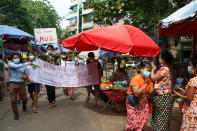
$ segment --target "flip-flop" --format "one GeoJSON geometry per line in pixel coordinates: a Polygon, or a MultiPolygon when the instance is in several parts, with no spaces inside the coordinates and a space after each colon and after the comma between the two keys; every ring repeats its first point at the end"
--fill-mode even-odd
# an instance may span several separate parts
{"type": "Polygon", "coordinates": [[[49,108],[52,108],[53,107],[52,104],[49,104],[49,108]]]}
{"type": "Polygon", "coordinates": [[[87,97],[86,99],[86,103],[88,103],[90,99],[90,97],[87,97]]]}
{"type": "Polygon", "coordinates": [[[39,110],[35,109],[34,108],[33,113],[38,113],[38,111],[39,110]]]}
{"type": "Polygon", "coordinates": [[[123,129],[123,131],[127,131],[125,129],[126,126],[124,124],[123,129]]]}
{"type": "Polygon", "coordinates": [[[56,103],[55,103],[51,105],[53,106],[51,107],[56,107],[56,103]]]}

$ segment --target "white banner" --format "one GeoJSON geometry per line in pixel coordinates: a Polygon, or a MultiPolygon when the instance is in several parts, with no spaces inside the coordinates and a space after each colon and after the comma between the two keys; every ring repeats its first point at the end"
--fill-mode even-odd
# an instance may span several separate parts
{"type": "Polygon", "coordinates": [[[87,65],[81,66],[76,66],[73,64],[67,64],[66,67],[59,66],[48,63],[41,60],[38,60],[33,63],[41,67],[35,69],[31,68],[30,71],[28,68],[28,75],[32,81],[33,80],[36,83],[40,83],[42,84],[54,86],[59,87],[81,87],[93,85],[98,85],[99,83],[99,79],[98,72],[97,63],[92,63],[87,65]]]}
{"type": "Polygon", "coordinates": [[[57,39],[56,28],[36,28],[38,29],[34,29],[35,39],[39,44],[44,44],[57,43],[57,39]]]}

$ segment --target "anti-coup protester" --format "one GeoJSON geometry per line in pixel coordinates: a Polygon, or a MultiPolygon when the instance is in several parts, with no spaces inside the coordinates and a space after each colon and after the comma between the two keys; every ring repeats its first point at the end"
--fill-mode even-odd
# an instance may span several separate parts
{"type": "MultiPolygon", "coordinates": [[[[40,84],[38,83],[34,83],[32,80],[31,81],[27,75],[28,85],[28,91],[33,102],[32,101],[33,112],[36,113],[38,112],[37,109],[38,96],[40,91],[40,84]]],[[[28,56],[29,60],[27,61],[32,62],[35,60],[35,57],[33,53],[29,53],[28,56]]],[[[29,74],[28,72],[32,70],[32,66],[27,66],[26,68],[26,72],[24,73],[29,74]]]]}
{"type": "MultiPolygon", "coordinates": [[[[98,70],[99,80],[101,77],[101,66],[99,61],[95,60],[95,56],[93,52],[89,52],[91,53],[88,53],[87,65],[88,64],[95,62],[97,63],[98,70]]],[[[95,94],[95,102],[94,103],[96,107],[98,104],[98,97],[100,88],[100,84],[96,85],[92,85],[94,86],[95,94]]],[[[92,89],[92,86],[87,86],[86,89],[87,87],[87,91],[88,95],[86,99],[86,102],[89,102],[90,98],[90,94],[92,89]]],[[[100,79],[99,81],[101,81],[100,79]]]]}
{"type": "Polygon", "coordinates": [[[19,93],[22,99],[23,104],[23,109],[24,113],[26,111],[27,97],[25,85],[24,80],[22,77],[22,76],[25,72],[25,68],[29,65],[33,65],[32,64],[31,62],[21,64],[20,61],[20,55],[16,54],[13,54],[12,57],[12,63],[11,61],[8,65],[10,73],[10,88],[9,88],[11,104],[13,112],[15,116],[14,119],[17,120],[19,119],[19,114],[17,104],[17,94],[19,93]]]}
{"type": "MultiPolygon", "coordinates": [[[[45,61],[50,63],[51,64],[59,65],[60,61],[60,56],[55,55],[54,52],[54,46],[52,45],[48,45],[47,50],[47,55],[45,55],[41,52],[39,48],[37,48],[39,54],[41,58],[45,61]]],[[[55,94],[55,86],[46,85],[47,93],[49,104],[49,108],[56,107],[55,94]]]]}
{"type": "MultiPolygon", "coordinates": [[[[69,87],[71,88],[66,87],[65,90],[65,94],[68,95],[70,89],[70,100],[74,100],[74,87],[69,87]]],[[[75,66],[75,62],[73,61],[72,60],[68,55],[66,63],[66,67],[67,65],[74,66],[75,66]]]]}

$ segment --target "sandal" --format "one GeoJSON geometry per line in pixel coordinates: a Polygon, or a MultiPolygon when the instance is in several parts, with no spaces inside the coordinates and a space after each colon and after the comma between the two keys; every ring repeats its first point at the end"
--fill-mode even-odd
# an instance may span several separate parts
{"type": "Polygon", "coordinates": [[[49,108],[52,108],[53,106],[51,102],[49,105],[49,108]]]}
{"type": "Polygon", "coordinates": [[[70,100],[74,100],[74,97],[70,97],[70,100]]]}
{"type": "Polygon", "coordinates": [[[94,105],[97,109],[98,105],[98,104],[94,104],[94,105]]]}
{"type": "Polygon", "coordinates": [[[35,107],[33,110],[33,113],[38,113],[38,111],[35,107]]]}
{"type": "Polygon", "coordinates": [[[56,101],[52,102],[52,107],[56,107],[56,102],[54,102],[56,101]]]}
{"type": "Polygon", "coordinates": [[[86,103],[88,103],[90,99],[90,97],[87,97],[86,99],[86,103]]]}
{"type": "Polygon", "coordinates": [[[127,126],[123,126],[123,131],[126,131],[125,127],[127,126]]]}

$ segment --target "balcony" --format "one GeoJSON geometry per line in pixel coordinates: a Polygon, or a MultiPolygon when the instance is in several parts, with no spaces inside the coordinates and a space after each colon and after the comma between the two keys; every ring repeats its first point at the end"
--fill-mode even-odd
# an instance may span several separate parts
{"type": "Polygon", "coordinates": [[[74,6],[78,4],[78,0],[71,0],[70,3],[70,7],[74,6]]]}
{"type": "Polygon", "coordinates": [[[71,12],[67,18],[66,19],[68,20],[77,19],[78,12],[74,13],[71,12]]]}
{"type": "Polygon", "coordinates": [[[94,26],[94,22],[92,20],[91,22],[87,22],[82,24],[82,28],[84,29],[93,28],[94,26]]]}
{"type": "Polygon", "coordinates": [[[84,15],[89,14],[93,12],[93,9],[89,8],[87,9],[83,9],[82,11],[82,15],[84,15]]]}

